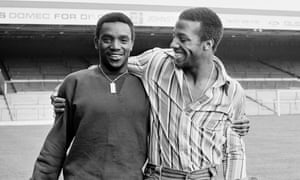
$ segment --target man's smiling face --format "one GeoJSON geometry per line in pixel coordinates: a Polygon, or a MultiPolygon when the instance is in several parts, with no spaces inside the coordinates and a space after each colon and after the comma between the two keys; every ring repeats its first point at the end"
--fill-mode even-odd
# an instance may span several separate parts
{"type": "Polygon", "coordinates": [[[133,47],[134,42],[133,44],[132,33],[130,28],[127,24],[120,22],[107,22],[102,25],[99,35],[99,39],[96,42],[96,46],[98,47],[98,51],[100,52],[102,66],[103,64],[107,69],[114,70],[118,70],[122,68],[127,65],[128,58],[133,47]]]}

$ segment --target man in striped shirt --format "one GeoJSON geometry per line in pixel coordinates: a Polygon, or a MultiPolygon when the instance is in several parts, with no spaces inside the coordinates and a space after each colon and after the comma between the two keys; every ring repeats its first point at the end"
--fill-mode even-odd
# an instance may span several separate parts
{"type": "Polygon", "coordinates": [[[217,14],[207,8],[193,8],[185,10],[181,13],[174,29],[173,38],[169,50],[156,48],[148,51],[138,56],[131,58],[128,65],[129,69],[141,78],[151,103],[151,132],[150,136],[149,163],[146,169],[146,175],[150,179],[154,177],[178,177],[178,174],[196,179],[211,179],[214,173],[213,167],[220,164],[224,161],[224,175],[226,180],[232,180],[246,178],[245,149],[242,138],[229,127],[235,119],[245,119],[245,92],[237,81],[228,76],[222,63],[214,54],[222,37],[223,31],[222,23],[217,14]],[[206,169],[210,172],[205,175],[206,169]]]}
{"type": "Polygon", "coordinates": [[[186,179],[209,180],[215,177],[215,166],[223,164],[224,170],[224,179],[231,180],[246,178],[245,153],[245,147],[239,132],[243,135],[244,131],[239,129],[238,120],[245,121],[245,96],[244,91],[238,82],[229,77],[222,63],[214,54],[223,34],[223,26],[218,16],[208,8],[193,8],[185,10],[181,13],[174,29],[174,34],[170,49],[163,49],[157,48],[147,51],[139,56],[131,57],[128,62],[128,69],[141,78],[151,103],[151,128],[148,161],[145,171],[145,179],[186,179]]]}

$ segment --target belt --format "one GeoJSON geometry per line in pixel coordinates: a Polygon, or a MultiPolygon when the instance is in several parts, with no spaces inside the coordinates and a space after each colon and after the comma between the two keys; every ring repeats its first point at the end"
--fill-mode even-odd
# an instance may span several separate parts
{"type": "Polygon", "coordinates": [[[189,180],[211,180],[216,174],[216,168],[214,167],[201,169],[199,170],[189,172],[178,170],[173,169],[165,167],[153,165],[148,163],[146,167],[145,174],[146,175],[154,175],[159,176],[159,180],[168,179],[189,180]]]}

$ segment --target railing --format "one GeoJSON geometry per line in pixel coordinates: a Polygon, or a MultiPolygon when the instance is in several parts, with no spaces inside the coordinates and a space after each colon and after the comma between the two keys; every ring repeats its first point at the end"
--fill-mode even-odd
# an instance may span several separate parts
{"type": "Polygon", "coordinates": [[[288,108],[291,115],[292,110],[295,109],[294,112],[295,110],[297,114],[300,114],[300,89],[290,89],[288,90],[277,90],[277,115],[280,116],[282,114],[283,108],[282,108],[284,104],[288,104],[289,108],[288,108]],[[295,98],[291,100],[287,100],[283,98],[282,99],[283,94],[291,94],[291,93],[295,94],[295,98]]]}
{"type": "MultiPolygon", "coordinates": [[[[4,94],[7,94],[8,92],[8,84],[15,84],[15,85],[20,83],[22,84],[37,83],[43,83],[41,84],[48,83],[56,83],[58,84],[62,82],[64,80],[58,79],[50,79],[52,80],[48,79],[50,80],[46,79],[31,79],[29,80],[14,80],[4,81],[4,94]]],[[[50,90],[52,89],[47,89],[50,90]]]]}
{"type": "Polygon", "coordinates": [[[8,113],[9,113],[7,109],[7,108],[4,107],[0,108],[0,121],[50,121],[54,119],[54,115],[53,108],[51,105],[40,105],[37,107],[38,106],[22,107],[16,107],[9,109],[11,110],[11,116],[8,113]],[[12,115],[13,119],[11,119],[11,117],[12,115]]]}
{"type": "MultiPolygon", "coordinates": [[[[0,107],[0,121],[3,120],[28,121],[27,120],[37,121],[42,120],[53,120],[53,109],[50,103],[49,97],[53,89],[49,89],[49,92],[17,92],[7,93],[7,86],[11,83],[55,83],[59,84],[63,80],[12,80],[10,81],[5,81],[4,86],[4,94],[6,98],[7,96],[6,103],[2,103],[2,107],[0,107]],[[27,97],[22,99],[18,97],[23,95],[27,97]],[[40,98],[39,93],[42,94],[40,98]],[[9,119],[9,112],[11,117],[9,119]]],[[[279,115],[286,114],[300,114],[300,89],[289,89],[281,90],[271,89],[267,90],[263,89],[247,90],[245,91],[250,98],[247,99],[246,113],[252,115],[258,115],[275,114],[279,115]]],[[[294,78],[286,79],[276,78],[276,80],[281,81],[299,81],[299,79],[294,78]]],[[[253,79],[242,79],[241,81],[251,80],[260,81],[269,81],[264,78],[258,79],[257,78],[253,79]]],[[[273,81],[275,79],[268,79],[273,81]]],[[[1,100],[4,101],[5,99],[1,100]]]]}
{"type": "Polygon", "coordinates": [[[248,99],[246,106],[246,110],[247,114],[256,115],[263,115],[274,114],[279,116],[285,114],[300,114],[300,89],[260,89],[258,90],[246,90],[246,93],[249,98],[248,99]]]}

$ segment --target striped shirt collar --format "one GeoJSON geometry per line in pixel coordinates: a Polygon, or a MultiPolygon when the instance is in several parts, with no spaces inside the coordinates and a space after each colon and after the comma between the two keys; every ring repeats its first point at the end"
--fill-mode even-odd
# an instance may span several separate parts
{"type": "MultiPolygon", "coordinates": [[[[215,83],[214,83],[212,87],[217,88],[215,87],[220,87],[227,84],[228,86],[229,82],[230,84],[231,78],[228,74],[225,68],[223,63],[222,62],[217,56],[213,56],[213,61],[217,70],[218,74],[217,75],[217,79],[215,83]]],[[[175,72],[177,76],[177,77],[179,80],[180,85],[182,88],[183,76],[183,71],[180,69],[176,68],[175,63],[174,65],[175,72]]],[[[173,49],[168,49],[168,50],[164,52],[169,55],[167,56],[171,56],[172,57],[167,59],[171,60],[175,57],[173,49]]]]}

